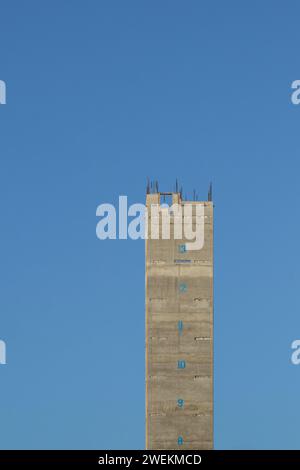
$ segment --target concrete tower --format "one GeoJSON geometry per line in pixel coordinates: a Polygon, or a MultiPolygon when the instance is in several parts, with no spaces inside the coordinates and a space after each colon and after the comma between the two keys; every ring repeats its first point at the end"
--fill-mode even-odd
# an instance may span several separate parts
{"type": "Polygon", "coordinates": [[[146,448],[178,450],[191,449],[213,449],[213,202],[209,201],[182,201],[180,193],[159,193],[157,187],[152,191],[148,190],[146,202],[148,212],[148,238],[146,242],[146,448]],[[175,239],[174,232],[175,212],[162,206],[165,197],[172,200],[169,205],[176,203],[183,212],[187,204],[192,205],[193,213],[193,226],[202,224],[204,236],[204,245],[199,249],[191,249],[188,241],[183,232],[182,239],[175,239]],[[168,215],[171,222],[170,239],[162,239],[162,214],[168,215]],[[150,227],[158,226],[159,239],[153,239],[150,227]],[[195,215],[196,205],[202,205],[202,216],[195,215]],[[151,213],[151,206],[156,207],[159,212],[151,213]]]}

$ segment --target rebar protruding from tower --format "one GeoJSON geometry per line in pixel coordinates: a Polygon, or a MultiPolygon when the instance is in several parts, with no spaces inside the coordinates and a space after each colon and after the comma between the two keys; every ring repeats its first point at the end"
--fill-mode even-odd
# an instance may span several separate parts
{"type": "Polygon", "coordinates": [[[208,196],[208,201],[212,201],[212,182],[211,182],[209,187],[208,196]]]}

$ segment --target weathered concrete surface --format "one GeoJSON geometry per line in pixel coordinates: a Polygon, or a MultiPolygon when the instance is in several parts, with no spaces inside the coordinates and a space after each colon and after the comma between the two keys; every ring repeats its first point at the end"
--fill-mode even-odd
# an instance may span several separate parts
{"type": "MultiPolygon", "coordinates": [[[[205,234],[204,245],[201,250],[180,252],[180,246],[189,241],[185,239],[176,240],[172,237],[168,240],[150,240],[151,212],[148,220],[149,238],[146,242],[146,449],[213,449],[213,206],[212,202],[189,202],[193,204],[204,204],[204,219],[205,234]]],[[[147,199],[147,206],[159,202],[160,194],[148,194],[147,199]]],[[[173,194],[173,202],[180,199],[178,194],[173,194]]],[[[161,224],[157,218],[156,223],[161,224]]]]}

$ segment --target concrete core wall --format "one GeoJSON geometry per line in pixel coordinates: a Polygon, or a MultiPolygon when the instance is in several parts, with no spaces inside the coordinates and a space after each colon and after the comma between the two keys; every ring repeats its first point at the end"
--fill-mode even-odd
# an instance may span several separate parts
{"type": "MultiPolygon", "coordinates": [[[[191,449],[213,449],[213,203],[209,201],[202,202],[188,201],[182,202],[178,193],[172,194],[173,201],[182,204],[204,204],[204,245],[202,249],[185,251],[185,245],[190,241],[184,238],[175,240],[172,234],[172,214],[171,218],[171,239],[167,240],[160,239],[156,240],[151,239],[151,204],[160,204],[160,194],[147,194],[148,222],[148,238],[146,242],[146,448],[178,450],[191,449]]],[[[161,219],[158,219],[159,231],[161,236],[161,219]]],[[[195,215],[192,221],[197,222],[195,215]]]]}

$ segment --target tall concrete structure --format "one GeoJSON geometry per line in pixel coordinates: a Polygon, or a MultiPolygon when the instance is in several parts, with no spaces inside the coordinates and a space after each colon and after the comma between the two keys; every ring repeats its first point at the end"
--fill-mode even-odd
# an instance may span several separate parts
{"type": "MultiPolygon", "coordinates": [[[[178,450],[191,449],[213,449],[213,204],[211,200],[202,202],[196,201],[183,201],[179,193],[159,193],[157,188],[153,191],[148,193],[146,203],[148,211],[148,238],[146,242],[146,448],[178,450]],[[195,210],[197,204],[201,204],[203,208],[202,222],[204,229],[204,246],[200,249],[187,249],[189,241],[183,235],[181,239],[174,239],[174,216],[169,209],[161,207],[165,196],[171,198],[172,204],[177,203],[183,211],[186,204],[191,204],[195,210]],[[171,222],[171,239],[162,239],[162,213],[168,211],[171,222]],[[151,238],[151,224],[159,226],[159,239],[151,238]],[[160,216],[151,214],[151,205],[157,205],[160,216]]],[[[193,224],[199,223],[199,217],[193,216],[193,224]]]]}

